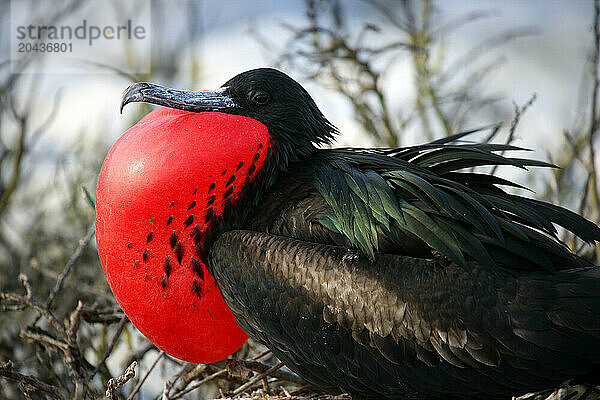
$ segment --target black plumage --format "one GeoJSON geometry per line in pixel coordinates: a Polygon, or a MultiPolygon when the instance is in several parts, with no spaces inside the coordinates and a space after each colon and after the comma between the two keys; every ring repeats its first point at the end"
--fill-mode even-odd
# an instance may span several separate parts
{"type": "Polygon", "coordinates": [[[433,260],[379,253],[373,261],[356,251],[333,245],[318,244],[262,232],[237,230],[222,234],[213,246],[210,256],[211,265],[224,297],[243,328],[264,343],[292,369],[318,387],[330,392],[347,391],[358,396],[398,398],[460,397],[506,398],[529,391],[553,387],[576,375],[597,381],[600,349],[600,321],[596,314],[600,306],[599,269],[591,268],[581,271],[516,275],[505,270],[492,271],[473,262],[462,268],[443,258],[433,260]]]}
{"type": "MultiPolygon", "coordinates": [[[[241,198],[224,213],[226,219],[213,222],[207,264],[236,319],[247,332],[267,345],[282,361],[316,387],[331,393],[346,391],[357,397],[388,398],[501,398],[556,386],[571,378],[596,385],[600,380],[600,269],[572,253],[558,238],[557,225],[592,244],[600,239],[600,228],[565,208],[509,193],[502,188],[520,186],[501,178],[472,170],[477,166],[552,167],[544,162],[501,155],[520,148],[501,144],[463,142],[468,132],[427,144],[397,149],[316,149],[316,145],[329,142],[336,131],[301,86],[278,70],[260,69],[242,73],[225,84],[221,93],[229,99],[219,111],[248,116],[266,124],[273,141],[272,151],[263,168],[252,171],[257,177],[243,189],[241,198]]],[[[197,111],[214,110],[214,104],[189,108],[197,111]]]]}

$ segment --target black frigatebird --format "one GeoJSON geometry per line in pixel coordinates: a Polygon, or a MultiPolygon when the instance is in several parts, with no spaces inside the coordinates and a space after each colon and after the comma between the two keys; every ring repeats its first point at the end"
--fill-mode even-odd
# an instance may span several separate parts
{"type": "Polygon", "coordinates": [[[511,145],[464,142],[465,133],[426,144],[402,148],[357,148],[319,149],[319,145],[330,142],[337,132],[302,86],[280,71],[264,68],[238,74],[216,91],[181,91],[147,83],[135,83],[125,92],[122,103],[147,102],[164,106],[149,114],[120,138],[107,157],[99,177],[96,220],[99,253],[107,278],[121,306],[140,331],[165,351],[188,361],[209,362],[226,357],[244,342],[247,333],[265,344],[281,361],[316,387],[331,393],[348,392],[357,398],[501,398],[554,387],[571,378],[594,384],[600,383],[600,269],[574,254],[558,239],[557,225],[590,243],[600,240],[600,228],[578,215],[558,206],[507,192],[504,188],[518,185],[471,168],[484,165],[551,166],[541,161],[504,156],[500,153],[520,149],[511,145]]]}

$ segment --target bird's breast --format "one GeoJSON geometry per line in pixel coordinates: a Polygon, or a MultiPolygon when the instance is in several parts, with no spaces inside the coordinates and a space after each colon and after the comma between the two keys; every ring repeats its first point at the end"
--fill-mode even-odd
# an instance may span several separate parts
{"type": "Polygon", "coordinates": [[[196,113],[160,108],[145,117],[121,137],[110,150],[103,165],[98,182],[96,220],[98,249],[105,275],[120,305],[139,330],[159,347],[176,357],[195,362],[209,362],[223,359],[241,345],[247,336],[238,326],[222,298],[213,278],[204,265],[207,233],[228,207],[235,207],[244,187],[252,182],[270,152],[270,139],[267,128],[258,121],[240,116],[217,113],[196,113]]]}

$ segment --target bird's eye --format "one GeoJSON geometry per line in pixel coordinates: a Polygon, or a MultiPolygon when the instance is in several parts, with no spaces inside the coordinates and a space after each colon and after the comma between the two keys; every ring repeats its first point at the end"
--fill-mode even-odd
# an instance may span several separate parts
{"type": "Polygon", "coordinates": [[[270,97],[269,93],[266,92],[261,90],[254,90],[256,91],[251,91],[249,94],[249,99],[256,104],[260,105],[264,105],[268,103],[270,101],[270,97]]]}

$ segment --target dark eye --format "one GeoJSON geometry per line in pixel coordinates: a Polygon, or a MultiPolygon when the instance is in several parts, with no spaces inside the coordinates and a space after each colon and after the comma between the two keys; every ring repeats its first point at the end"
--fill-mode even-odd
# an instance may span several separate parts
{"type": "Polygon", "coordinates": [[[254,90],[249,93],[249,99],[256,104],[260,105],[264,105],[266,104],[270,101],[270,97],[269,93],[266,92],[261,90],[254,90]]]}

